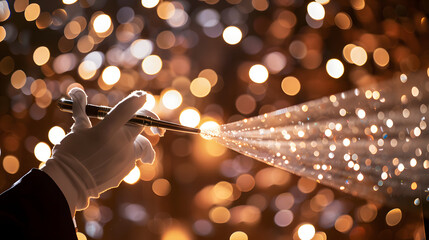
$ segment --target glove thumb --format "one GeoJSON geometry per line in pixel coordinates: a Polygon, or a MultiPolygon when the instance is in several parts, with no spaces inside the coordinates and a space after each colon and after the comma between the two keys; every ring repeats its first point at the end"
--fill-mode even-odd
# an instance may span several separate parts
{"type": "Polygon", "coordinates": [[[155,158],[155,152],[149,140],[141,135],[137,135],[135,142],[134,140],[134,145],[135,159],[140,159],[143,163],[147,163],[152,164],[155,158]]]}
{"type": "Polygon", "coordinates": [[[73,108],[72,106],[73,114],[73,118],[75,122],[72,126],[71,129],[73,133],[82,129],[90,128],[93,126],[92,125],[86,113],[87,97],[86,93],[81,89],[79,88],[72,88],[69,92],[69,96],[72,98],[73,102],[73,108]]]}

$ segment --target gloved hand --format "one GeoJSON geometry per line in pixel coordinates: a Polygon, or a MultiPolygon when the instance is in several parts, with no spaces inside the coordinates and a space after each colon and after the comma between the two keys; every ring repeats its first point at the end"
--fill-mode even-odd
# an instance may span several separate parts
{"type": "MultiPolygon", "coordinates": [[[[123,179],[134,167],[137,158],[146,163],[153,163],[155,153],[148,139],[140,134],[144,127],[126,123],[136,113],[159,119],[157,115],[147,110],[139,110],[146,101],[146,93],[142,91],[136,91],[125,98],[113,108],[109,114],[100,123],[93,127],[84,109],[87,103],[87,97],[84,91],[78,88],[74,88],[68,93],[73,101],[73,113],[74,123],[69,134],[59,144],[54,147],[52,158],[48,160],[42,170],[48,174],[56,183],[64,194],[66,198],[73,217],[75,210],[83,210],[88,206],[90,198],[98,198],[99,194],[111,188],[117,187],[123,179]]],[[[156,129],[158,134],[163,134],[160,130],[156,129]]]]}

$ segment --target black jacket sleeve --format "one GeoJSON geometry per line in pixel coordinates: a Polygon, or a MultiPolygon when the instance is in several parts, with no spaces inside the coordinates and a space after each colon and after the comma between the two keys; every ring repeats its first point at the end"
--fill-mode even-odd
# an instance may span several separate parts
{"type": "Polygon", "coordinates": [[[76,233],[70,212],[68,204],[62,192],[51,178],[44,172],[36,169],[32,169],[11,187],[0,195],[0,239],[54,239],[77,240],[76,233]]]}

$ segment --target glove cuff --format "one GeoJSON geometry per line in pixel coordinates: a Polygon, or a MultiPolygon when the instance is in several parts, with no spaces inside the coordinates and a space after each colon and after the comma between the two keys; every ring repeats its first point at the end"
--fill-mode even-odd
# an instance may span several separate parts
{"type": "Polygon", "coordinates": [[[41,170],[48,174],[54,181],[62,191],[68,203],[70,210],[73,216],[75,210],[84,210],[89,204],[89,199],[99,197],[99,192],[98,194],[96,183],[92,176],[83,164],[71,155],[58,154],[58,151],[53,157],[47,161],[45,166],[41,170]]]}

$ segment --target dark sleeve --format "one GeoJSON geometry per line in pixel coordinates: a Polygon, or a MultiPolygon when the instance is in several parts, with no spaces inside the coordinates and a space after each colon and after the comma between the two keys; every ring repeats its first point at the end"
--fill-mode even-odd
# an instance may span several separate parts
{"type": "Polygon", "coordinates": [[[73,223],[68,204],[62,192],[51,178],[45,173],[36,169],[32,169],[11,187],[0,195],[0,229],[1,239],[56,239],[77,240],[75,228],[73,223]]]}

